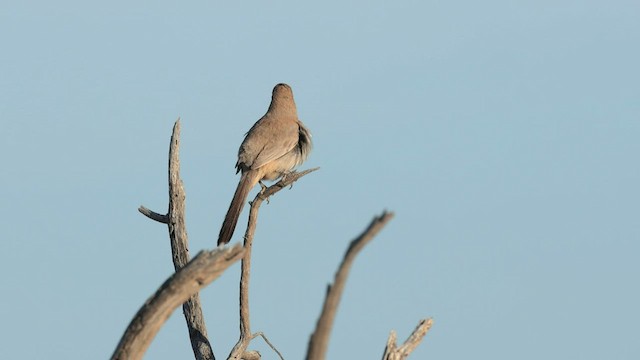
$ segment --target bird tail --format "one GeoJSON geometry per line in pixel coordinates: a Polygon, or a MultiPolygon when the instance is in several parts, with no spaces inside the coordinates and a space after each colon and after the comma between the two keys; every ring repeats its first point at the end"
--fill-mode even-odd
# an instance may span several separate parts
{"type": "Polygon", "coordinates": [[[218,245],[225,244],[230,241],[236,227],[238,220],[250,191],[260,179],[258,172],[252,170],[243,173],[240,180],[224,220],[218,238],[218,245]]]}

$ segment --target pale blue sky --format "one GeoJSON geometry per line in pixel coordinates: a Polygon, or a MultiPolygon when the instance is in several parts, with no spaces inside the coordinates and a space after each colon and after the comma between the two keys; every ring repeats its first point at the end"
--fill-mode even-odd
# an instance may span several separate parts
{"type": "MultiPolygon", "coordinates": [[[[329,281],[349,241],[382,209],[395,210],[397,217],[357,259],[337,318],[329,353],[329,359],[378,359],[391,328],[404,340],[420,318],[433,317],[436,323],[414,355],[413,359],[639,359],[640,288],[639,156],[640,152],[640,4],[636,1],[463,1],[243,2],[236,4],[113,1],[97,3],[58,1],[0,3],[0,87],[1,141],[0,216],[3,228],[0,311],[0,334],[3,359],[45,356],[50,359],[108,358],[139,305],[173,272],[166,228],[136,213],[140,203],[161,212],[167,205],[166,160],[171,125],[182,116],[182,172],[187,194],[187,222],[192,252],[215,246],[217,232],[238,179],[232,166],[243,134],[265,112],[273,85],[285,81],[293,87],[301,117],[313,133],[315,148],[305,167],[323,167],[263,206],[255,243],[252,285],[252,330],[264,331],[289,360],[302,358],[329,281]]],[[[238,338],[237,289],[238,265],[202,293],[205,317],[216,354],[223,359],[238,338]]],[[[148,359],[188,359],[192,356],[182,315],[177,311],[161,331],[148,352],[148,359]]],[[[253,344],[267,360],[276,358],[259,340],[253,344]]]]}

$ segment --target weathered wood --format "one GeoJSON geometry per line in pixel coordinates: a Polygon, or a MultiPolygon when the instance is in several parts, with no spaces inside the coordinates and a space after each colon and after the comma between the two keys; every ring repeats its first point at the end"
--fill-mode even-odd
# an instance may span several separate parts
{"type": "MultiPolygon", "coordinates": [[[[138,210],[146,216],[156,221],[167,224],[169,233],[173,264],[176,271],[185,266],[189,261],[188,238],[185,220],[185,202],[186,196],[180,174],[180,160],[179,156],[180,144],[180,118],[174,124],[170,142],[168,168],[169,203],[167,215],[161,215],[142,206],[138,210]]],[[[202,310],[199,293],[194,293],[183,305],[183,314],[186,321],[189,337],[196,360],[216,360],[209,340],[202,310]]]]}
{"type": "Polygon", "coordinates": [[[113,360],[140,360],[160,328],[176,308],[194,294],[217,278],[231,265],[242,257],[245,251],[240,244],[229,248],[207,251],[201,251],[185,266],[172,275],[141,308],[134,317],[125,332],[111,358],[113,360]]]}
{"type": "Polygon", "coordinates": [[[382,215],[375,217],[364,232],[353,240],[352,240],[336,273],[333,284],[328,286],[325,300],[321,314],[317,322],[316,327],[309,340],[308,348],[306,360],[324,360],[328,349],[329,339],[337,310],[346,282],[352,264],[357,255],[394,216],[394,214],[385,211],[382,215]]]}
{"type": "Polygon", "coordinates": [[[407,340],[399,347],[397,346],[396,341],[397,337],[396,332],[392,330],[389,336],[382,360],[401,360],[405,359],[415,350],[431,327],[433,322],[432,319],[422,319],[407,340]]]}
{"type": "MultiPolygon", "coordinates": [[[[244,358],[246,350],[250,342],[254,337],[251,332],[250,327],[249,296],[249,287],[252,245],[258,218],[259,208],[262,202],[281,190],[286,187],[291,185],[301,177],[319,169],[318,167],[300,172],[292,172],[273,185],[262,190],[254,199],[251,203],[247,228],[244,237],[244,247],[246,251],[241,263],[240,296],[240,336],[238,341],[230,353],[228,359],[238,360],[244,358]]],[[[276,353],[282,358],[279,352],[269,343],[276,353]]]]}

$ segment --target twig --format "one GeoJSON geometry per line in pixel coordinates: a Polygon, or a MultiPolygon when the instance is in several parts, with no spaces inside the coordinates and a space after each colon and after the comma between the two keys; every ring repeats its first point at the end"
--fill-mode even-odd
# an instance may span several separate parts
{"type": "Polygon", "coordinates": [[[329,341],[329,336],[331,332],[334,320],[350,269],[356,256],[362,248],[371,241],[380,230],[393,218],[394,214],[386,211],[379,216],[374,218],[365,231],[351,242],[347,250],[343,260],[336,273],[333,285],[328,286],[325,300],[321,314],[318,320],[314,331],[310,338],[308,348],[306,360],[321,360],[325,359],[329,341]]]}
{"type": "Polygon", "coordinates": [[[311,172],[318,170],[320,168],[314,168],[299,172],[294,172],[289,174],[275,184],[258,193],[251,203],[247,228],[244,237],[244,247],[246,251],[241,263],[240,298],[240,336],[238,341],[232,350],[228,358],[236,360],[241,359],[252,338],[250,327],[249,306],[249,287],[252,244],[257,223],[259,208],[262,202],[279,191],[311,172]]]}
{"type": "Polygon", "coordinates": [[[185,266],[172,275],[140,309],[132,320],[121,339],[111,358],[113,360],[136,360],[141,359],[153,339],[163,324],[174,310],[191,296],[220,276],[226,269],[244,255],[244,250],[239,244],[229,248],[201,251],[185,266]]]}
{"type": "MultiPolygon", "coordinates": [[[[185,193],[183,183],[180,177],[180,160],[179,156],[180,142],[180,118],[174,124],[170,142],[168,170],[169,202],[168,213],[164,216],[141,206],[138,210],[143,214],[151,219],[168,225],[173,264],[176,272],[189,262],[188,238],[185,221],[185,193]]],[[[203,316],[199,294],[195,292],[183,305],[183,312],[186,322],[192,347],[196,360],[215,360],[212,348],[208,339],[207,331],[203,316]]]]}
{"type": "Polygon", "coordinates": [[[285,360],[284,359],[282,355],[272,343],[271,343],[263,332],[258,332],[252,335],[252,339],[253,339],[258,336],[262,337],[263,339],[272,350],[277,353],[277,354],[281,360],[285,360]]]}
{"type": "Polygon", "coordinates": [[[432,319],[422,319],[407,340],[399,348],[396,344],[397,335],[393,329],[390,333],[382,360],[401,360],[405,359],[415,350],[431,327],[433,322],[432,319]]]}

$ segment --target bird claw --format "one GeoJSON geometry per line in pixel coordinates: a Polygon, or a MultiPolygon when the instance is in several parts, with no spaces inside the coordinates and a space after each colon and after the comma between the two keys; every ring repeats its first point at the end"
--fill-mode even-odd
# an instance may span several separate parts
{"type": "MultiPolygon", "coordinates": [[[[283,174],[280,181],[283,182],[285,182],[287,179],[287,177],[295,173],[295,171],[290,171],[292,172],[287,172],[283,174]]],[[[293,185],[293,183],[292,182],[289,186],[289,189],[292,189],[293,185]]]]}
{"type": "MultiPolygon", "coordinates": [[[[267,187],[261,180],[258,182],[261,187],[260,193],[258,193],[262,196],[263,196],[267,189],[267,187]]],[[[265,199],[268,205],[270,203],[269,201],[269,197],[266,197],[265,199]]]]}

